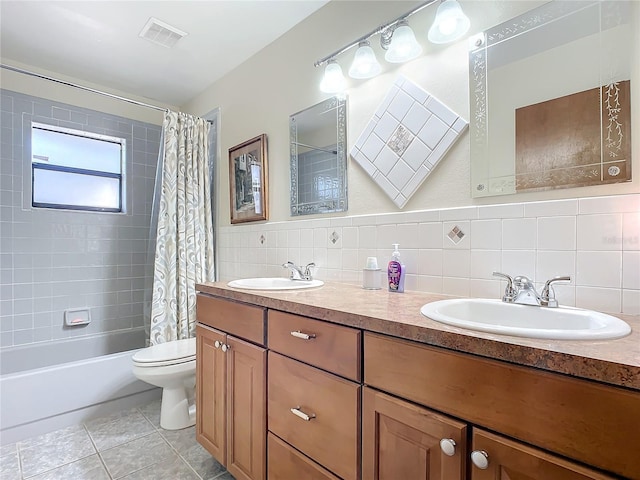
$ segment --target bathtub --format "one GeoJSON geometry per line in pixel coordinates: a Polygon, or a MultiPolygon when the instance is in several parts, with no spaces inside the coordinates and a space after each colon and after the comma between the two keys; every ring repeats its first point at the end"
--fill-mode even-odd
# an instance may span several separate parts
{"type": "Polygon", "coordinates": [[[0,444],[4,445],[69,426],[81,423],[86,420],[145,403],[161,397],[161,389],[137,380],[133,375],[131,357],[144,342],[144,331],[120,333],[42,344],[5,348],[0,353],[0,363],[2,370],[0,377],[0,444]]]}

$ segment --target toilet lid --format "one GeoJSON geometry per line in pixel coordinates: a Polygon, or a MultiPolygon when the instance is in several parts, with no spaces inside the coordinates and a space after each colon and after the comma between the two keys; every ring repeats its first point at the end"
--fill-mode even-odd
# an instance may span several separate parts
{"type": "Polygon", "coordinates": [[[188,361],[195,360],[196,350],[196,338],[189,338],[155,345],[142,349],[135,353],[132,358],[135,363],[143,365],[155,365],[162,364],[164,365],[176,363],[183,363],[188,361]]]}

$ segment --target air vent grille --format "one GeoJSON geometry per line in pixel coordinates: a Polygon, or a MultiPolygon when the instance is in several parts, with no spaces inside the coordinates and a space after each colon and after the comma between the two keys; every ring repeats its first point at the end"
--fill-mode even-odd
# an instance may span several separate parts
{"type": "Polygon", "coordinates": [[[188,34],[172,26],[153,17],[152,16],[140,32],[139,36],[152,42],[167,48],[172,48],[183,37],[188,34]]]}

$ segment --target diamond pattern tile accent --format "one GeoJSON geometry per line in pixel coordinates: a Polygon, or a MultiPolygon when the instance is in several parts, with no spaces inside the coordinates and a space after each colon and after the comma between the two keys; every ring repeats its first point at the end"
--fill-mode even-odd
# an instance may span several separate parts
{"type": "Polygon", "coordinates": [[[462,240],[465,235],[465,233],[457,226],[455,226],[447,235],[450,240],[455,244],[457,244],[462,240]]]}
{"type": "Polygon", "coordinates": [[[352,148],[351,155],[393,201],[399,208],[403,208],[411,197],[468,127],[468,122],[420,87],[403,76],[399,76],[352,148]]]}

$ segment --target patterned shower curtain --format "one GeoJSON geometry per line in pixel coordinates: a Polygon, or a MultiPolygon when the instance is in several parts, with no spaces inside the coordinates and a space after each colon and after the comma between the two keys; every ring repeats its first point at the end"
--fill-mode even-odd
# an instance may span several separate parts
{"type": "Polygon", "coordinates": [[[188,114],[167,111],[163,122],[164,154],[161,191],[159,201],[157,234],[155,254],[150,321],[150,345],[191,337],[195,336],[196,308],[196,283],[214,281],[213,224],[211,194],[211,177],[208,141],[209,123],[205,120],[188,114]]]}

